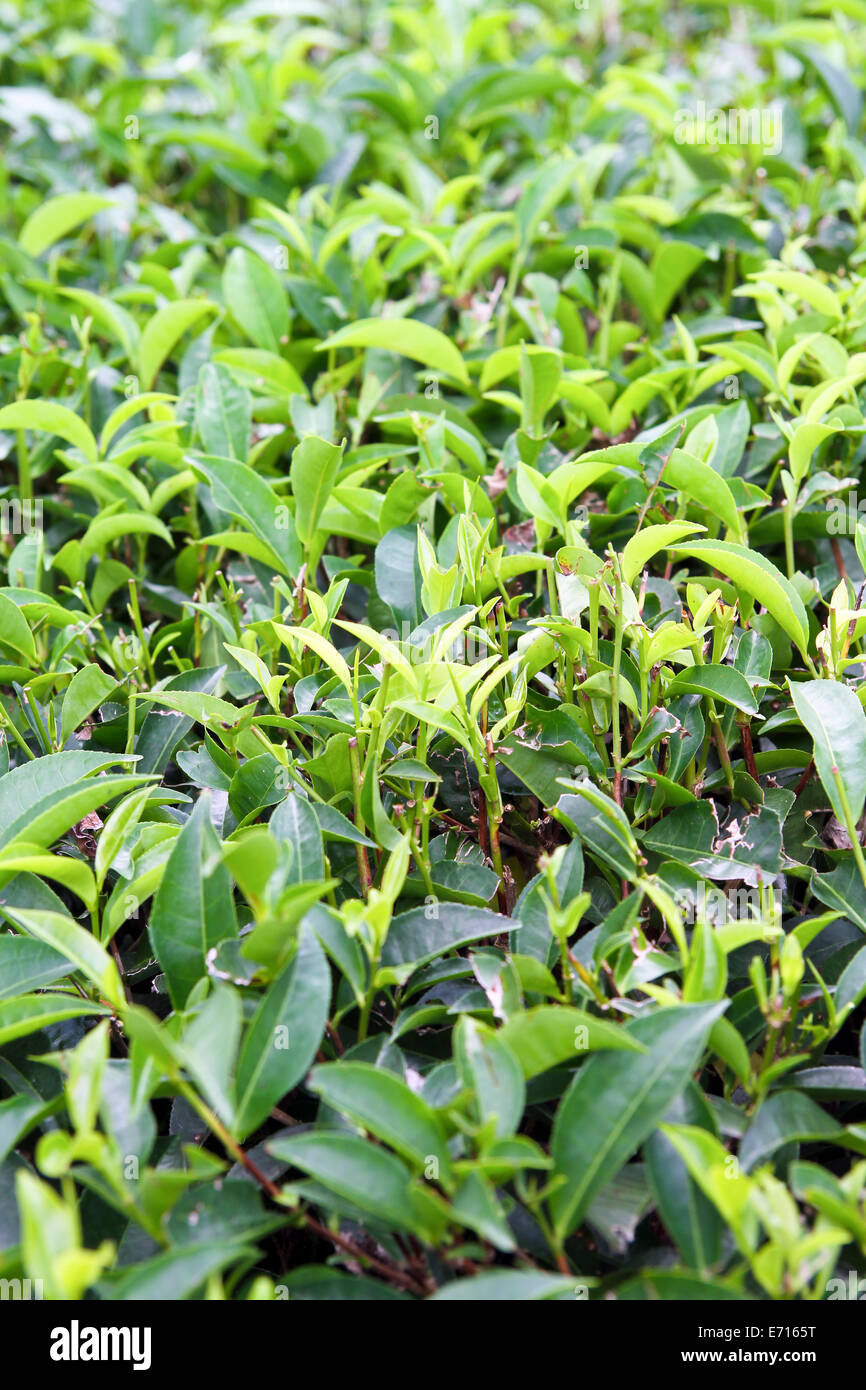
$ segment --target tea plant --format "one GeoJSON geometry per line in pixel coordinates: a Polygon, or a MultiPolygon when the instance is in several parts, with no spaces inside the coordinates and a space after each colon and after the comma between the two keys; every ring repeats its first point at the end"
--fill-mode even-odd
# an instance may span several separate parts
{"type": "Polygon", "coordinates": [[[164,4],[95,9],[77,0],[12,0],[0,53],[0,437],[3,580],[0,605],[0,1275],[37,1280],[54,1299],[827,1299],[846,1296],[866,1270],[866,857],[866,528],[860,495],[866,447],[866,165],[862,4],[747,5],[748,29],[718,6],[577,6],[554,0],[498,9],[474,3],[164,4]]]}

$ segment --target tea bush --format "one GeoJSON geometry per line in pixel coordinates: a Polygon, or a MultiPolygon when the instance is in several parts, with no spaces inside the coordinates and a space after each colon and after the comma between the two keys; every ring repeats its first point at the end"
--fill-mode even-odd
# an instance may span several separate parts
{"type": "Polygon", "coordinates": [[[866,426],[866,171],[863,0],[689,6],[537,3],[141,0],[133,6],[5,0],[0,58],[0,435],[3,585],[0,589],[0,1276],[41,1280],[47,1299],[828,1299],[846,1297],[866,1266],[866,862],[861,845],[866,801],[866,524],[860,514],[866,426]]]}

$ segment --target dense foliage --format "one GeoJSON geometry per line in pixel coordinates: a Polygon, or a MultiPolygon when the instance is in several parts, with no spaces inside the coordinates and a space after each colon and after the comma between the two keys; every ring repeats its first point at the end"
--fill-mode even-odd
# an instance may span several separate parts
{"type": "Polygon", "coordinates": [[[858,521],[866,437],[866,153],[863,100],[864,0],[718,6],[435,3],[5,0],[0,45],[0,442],[3,582],[0,597],[0,1276],[41,1281],[45,1298],[817,1299],[850,1296],[866,1266],[866,941],[865,526],[858,521]]]}

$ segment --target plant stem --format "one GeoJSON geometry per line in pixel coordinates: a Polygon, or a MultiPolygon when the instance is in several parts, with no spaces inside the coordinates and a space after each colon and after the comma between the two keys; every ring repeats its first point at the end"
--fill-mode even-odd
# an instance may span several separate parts
{"type": "Polygon", "coordinates": [[[11,718],[0,702],[0,724],[7,733],[11,735],[15,743],[28,759],[33,760],[36,756],[29,748],[11,718]]]}
{"type": "MultiPolygon", "coordinates": [[[[199,1097],[194,1088],[181,1080],[178,1084],[178,1091],[220,1141],[226,1150],[254,1179],[272,1199],[280,1200],[282,1194],[279,1186],[267,1177],[233,1137],[219,1118],[199,1097]]],[[[300,1217],[308,1227],[359,1262],[366,1262],[388,1280],[413,1293],[425,1295],[428,1291],[395,1265],[388,1264],[363,1250],[350,1239],[330,1230],[304,1211],[297,1211],[300,1217]]]]}
{"type": "Polygon", "coordinates": [[[739,722],[741,741],[747,771],[754,781],[758,782],[759,776],[755,761],[750,726],[747,718],[743,718],[739,722]]]}
{"type": "Polygon", "coordinates": [[[786,497],[781,503],[785,549],[787,578],[792,579],[795,572],[793,527],[794,515],[792,506],[786,497]]]}
{"type": "Polygon", "coordinates": [[[614,772],[613,795],[617,804],[622,806],[622,758],[619,695],[619,685],[623,637],[622,580],[617,559],[613,556],[615,596],[615,627],[614,658],[611,673],[611,704],[612,756],[614,772]]]}
{"type": "MultiPolygon", "coordinates": [[[[348,746],[353,787],[355,826],[363,833],[365,828],[365,824],[361,808],[361,780],[357,737],[350,737],[348,746]]],[[[356,845],[356,855],[362,890],[365,896],[369,893],[373,879],[366,848],[362,845],[356,845]]]]}
{"type": "Polygon", "coordinates": [[[128,702],[127,735],[125,751],[128,757],[134,753],[135,739],[136,699],[135,694],[130,688],[128,702]]]}
{"type": "Polygon", "coordinates": [[[839,769],[834,766],[831,770],[837,789],[843,811],[846,828],[862,882],[866,887],[866,862],[860,842],[858,830],[854,819],[844,782],[839,769]]]}
{"type": "Polygon", "coordinates": [[[362,1042],[366,1039],[369,1025],[369,1021],[376,992],[375,980],[380,964],[381,950],[370,961],[370,983],[360,1013],[358,1031],[358,1043],[362,1042]]]}
{"type": "Polygon", "coordinates": [[[128,583],[130,599],[129,611],[140,646],[143,660],[150,682],[155,683],[156,677],[144,632],[141,617],[136,586],[134,580],[130,579],[128,583]]]}
{"type": "Polygon", "coordinates": [[[21,505],[32,500],[32,485],[29,456],[26,439],[26,432],[20,428],[16,433],[16,448],[17,456],[19,501],[21,505]]]}
{"type": "Polygon", "coordinates": [[[708,711],[716,748],[728,788],[733,798],[735,794],[733,772],[729,754],[722,729],[712,701],[708,701],[708,711]]]}

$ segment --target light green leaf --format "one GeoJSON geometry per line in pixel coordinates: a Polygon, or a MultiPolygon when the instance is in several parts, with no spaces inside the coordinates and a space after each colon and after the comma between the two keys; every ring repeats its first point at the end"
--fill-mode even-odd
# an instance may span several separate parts
{"type": "Polygon", "coordinates": [[[259,256],[242,247],[236,247],[229,256],[223,275],[223,291],[228,309],[249,339],[260,349],[279,354],[290,330],[290,317],[287,296],[278,273],[259,256]]]}
{"type": "Polygon", "coordinates": [[[622,561],[623,580],[631,586],[652,557],[660,551],[665,550],[688,534],[706,530],[696,523],[684,522],[674,522],[650,526],[636,533],[626,544],[623,550],[622,561]]]}
{"type": "Polygon", "coordinates": [[[793,586],[772,563],[759,553],[744,546],[728,542],[707,540],[674,545],[671,549],[677,554],[697,558],[729,578],[747,597],[755,599],[767,609],[803,655],[807,654],[809,638],[808,620],[804,606],[793,586]]]}
{"type": "Polygon", "coordinates": [[[138,366],[141,390],[146,391],[150,389],[159,371],[182,336],[205,315],[214,311],[216,306],[207,300],[197,299],[181,299],[165,305],[150,318],[141,335],[138,353],[138,366]]]}
{"type": "Polygon", "coordinates": [[[797,715],[813,740],[815,765],[836,817],[843,826],[848,823],[843,797],[847,802],[853,824],[860,819],[866,800],[866,714],[852,689],[835,680],[815,680],[804,682],[788,682],[797,715]]]}
{"type": "Polygon", "coordinates": [[[466,366],[457,348],[441,331],[414,319],[370,318],[360,320],[339,330],[318,346],[319,351],[348,347],[384,349],[409,358],[453,378],[466,386],[469,382],[466,366]]]}
{"type": "Polygon", "coordinates": [[[309,547],[339,470],[342,448],[314,435],[306,435],[293,452],[290,468],[292,491],[296,502],[295,523],[298,534],[304,546],[309,547]]]}
{"type": "Polygon", "coordinates": [[[6,914],[21,928],[64,956],[74,968],[81,971],[97,988],[112,1006],[119,1009],[126,1001],[117,967],[113,959],[86,929],[59,913],[39,910],[31,911],[6,907],[6,914]]]}
{"type": "Polygon", "coordinates": [[[581,1010],[560,1005],[545,1005],[515,1012],[497,1034],[519,1060],[525,1076],[530,1077],[569,1060],[579,1060],[589,1051],[616,1049],[642,1053],[646,1049],[622,1026],[596,1017],[581,1010]]]}
{"type": "Polygon", "coordinates": [[[64,693],[61,715],[61,742],[65,742],[93,711],[106,700],[111,693],[118,689],[118,683],[96,663],[90,663],[76,671],[64,693]]]}
{"type": "Polygon", "coordinates": [[[109,1008],[66,993],[45,993],[0,1001],[0,1047],[20,1037],[26,1036],[59,1021],[79,1017],[105,1015],[112,1012],[109,1008]]]}
{"type": "Polygon", "coordinates": [[[98,449],[93,435],[84,421],[67,407],[51,402],[40,400],[21,400],[0,408],[0,429],[13,430],[33,430],[57,435],[81,451],[89,463],[94,463],[98,456],[98,449]]]}
{"type": "Polygon", "coordinates": [[[71,231],[100,211],[111,206],[111,200],[103,195],[91,193],[70,193],[57,196],[41,203],[27,219],[21,229],[19,236],[19,244],[30,256],[38,256],[71,231]]]}

